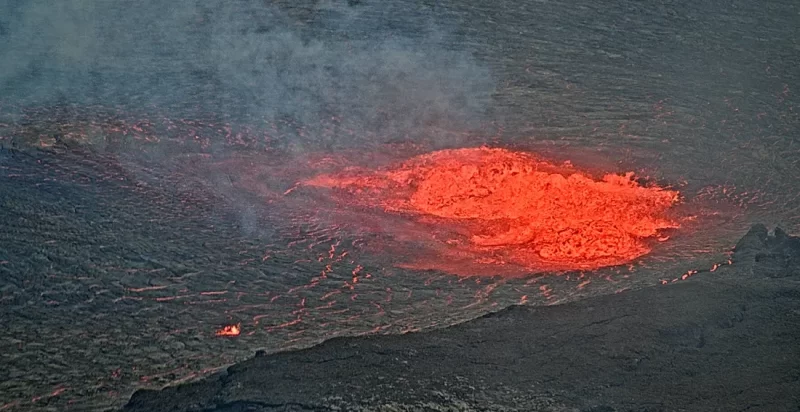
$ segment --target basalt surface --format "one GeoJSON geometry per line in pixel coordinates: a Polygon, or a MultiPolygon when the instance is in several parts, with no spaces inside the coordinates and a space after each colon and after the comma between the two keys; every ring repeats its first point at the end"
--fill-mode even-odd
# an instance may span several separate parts
{"type": "Polygon", "coordinates": [[[788,236],[778,228],[771,235],[763,225],[755,225],[736,246],[731,264],[681,282],[548,307],[515,306],[454,327],[425,333],[333,339],[311,349],[267,355],[261,354],[202,381],[153,391],[135,392],[124,411],[430,411],[720,411],[791,411],[800,407],[800,284],[800,238],[788,236]]]}

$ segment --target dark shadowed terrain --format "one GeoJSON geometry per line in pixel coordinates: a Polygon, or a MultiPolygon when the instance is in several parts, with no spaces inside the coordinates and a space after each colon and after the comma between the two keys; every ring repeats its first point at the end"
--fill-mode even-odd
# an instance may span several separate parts
{"type": "Polygon", "coordinates": [[[426,333],[335,339],[308,350],[257,356],[200,382],[154,391],[136,392],[124,411],[579,411],[797,411],[800,405],[800,238],[788,236],[779,230],[771,237],[764,226],[755,226],[738,244],[731,265],[683,282],[548,307],[512,307],[457,326],[426,333]]]}

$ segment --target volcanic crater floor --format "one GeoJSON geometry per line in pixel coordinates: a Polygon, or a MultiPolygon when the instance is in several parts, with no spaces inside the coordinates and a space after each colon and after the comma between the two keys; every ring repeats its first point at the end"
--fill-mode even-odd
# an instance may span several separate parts
{"type": "Polygon", "coordinates": [[[683,281],[545,307],[514,306],[469,322],[431,332],[331,339],[311,349],[267,355],[258,351],[254,357],[200,381],[158,390],[138,390],[123,411],[520,411],[796,411],[800,406],[800,269],[800,238],[792,237],[777,228],[770,234],[764,225],[755,225],[737,244],[730,264],[683,281]]]}

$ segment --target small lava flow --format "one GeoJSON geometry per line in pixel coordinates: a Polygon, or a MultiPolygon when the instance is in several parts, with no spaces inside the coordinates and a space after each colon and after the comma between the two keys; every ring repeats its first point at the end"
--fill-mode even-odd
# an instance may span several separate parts
{"type": "MultiPolygon", "coordinates": [[[[460,274],[498,274],[497,265],[513,267],[500,273],[520,274],[552,270],[583,270],[627,263],[650,252],[650,240],[666,241],[669,237],[663,232],[679,227],[679,222],[667,216],[669,209],[679,201],[679,192],[653,185],[643,186],[636,182],[632,173],[621,175],[607,174],[598,181],[567,164],[556,166],[530,154],[499,148],[482,147],[442,150],[417,156],[393,165],[375,170],[349,165],[337,172],[317,175],[302,182],[304,186],[332,189],[329,194],[341,208],[353,210],[376,209],[404,216],[431,227],[431,231],[416,231],[423,238],[410,240],[434,245],[435,252],[401,265],[417,269],[437,269],[460,274]]],[[[394,238],[398,237],[392,225],[381,225],[394,238]]]]}

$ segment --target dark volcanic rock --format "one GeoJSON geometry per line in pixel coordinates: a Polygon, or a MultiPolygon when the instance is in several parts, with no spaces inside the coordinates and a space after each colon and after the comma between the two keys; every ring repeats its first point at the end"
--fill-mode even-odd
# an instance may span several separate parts
{"type": "Polygon", "coordinates": [[[606,411],[796,411],[800,406],[800,287],[796,282],[800,252],[800,241],[777,228],[771,237],[764,226],[756,226],[736,245],[734,264],[677,283],[548,307],[514,307],[450,328],[419,334],[334,339],[308,350],[257,356],[209,379],[156,391],[140,391],[134,394],[124,411],[327,411],[350,410],[400,411],[606,411]]]}
{"type": "Polygon", "coordinates": [[[771,277],[795,277],[800,276],[800,238],[790,236],[781,229],[776,227],[772,236],[768,235],[767,227],[760,225],[754,225],[750,230],[737,244],[734,250],[733,261],[747,267],[761,275],[771,277]]]}

